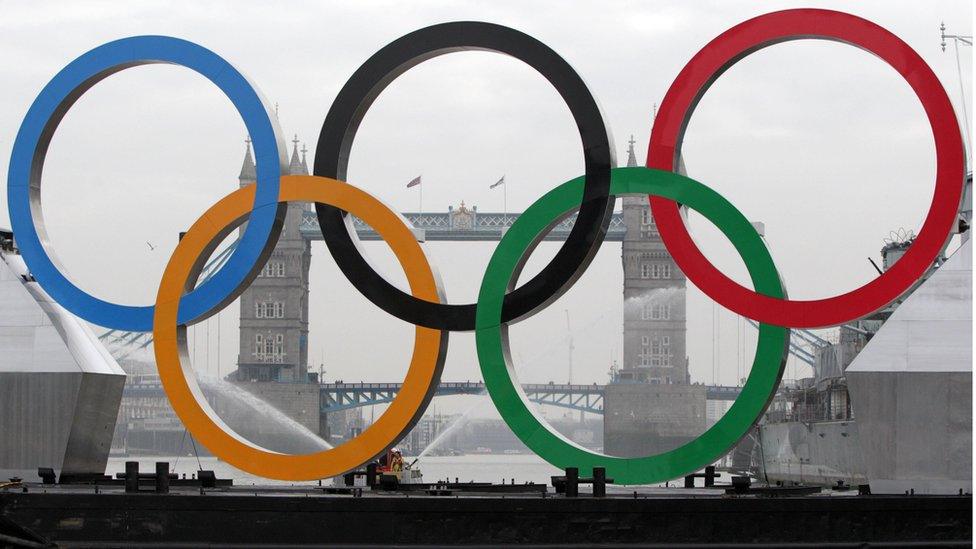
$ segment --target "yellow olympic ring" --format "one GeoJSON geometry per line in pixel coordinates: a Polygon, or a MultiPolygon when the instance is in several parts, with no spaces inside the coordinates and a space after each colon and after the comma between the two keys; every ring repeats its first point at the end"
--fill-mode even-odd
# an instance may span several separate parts
{"type": "MultiPolygon", "coordinates": [[[[157,296],[153,325],[156,361],[164,389],[175,411],[189,431],[213,453],[234,466],[260,476],[282,480],[311,480],[339,475],[373,459],[406,434],[420,418],[438,385],[446,354],[447,333],[417,326],[413,355],[402,388],[385,413],[358,437],[335,448],[310,454],[290,455],[269,451],[246,440],[227,426],[203,398],[189,363],[186,345],[186,326],[177,323],[179,301],[193,286],[202,266],[218,243],[231,231],[247,219],[253,205],[255,188],[251,185],[240,189],[223,198],[196,221],[181,240],[166,267],[157,296]]],[[[433,302],[444,302],[436,276],[414,235],[398,214],[367,193],[343,182],[318,176],[286,176],[281,178],[279,201],[302,201],[328,204],[357,215],[381,235],[403,267],[412,293],[417,298],[433,302]]]]}

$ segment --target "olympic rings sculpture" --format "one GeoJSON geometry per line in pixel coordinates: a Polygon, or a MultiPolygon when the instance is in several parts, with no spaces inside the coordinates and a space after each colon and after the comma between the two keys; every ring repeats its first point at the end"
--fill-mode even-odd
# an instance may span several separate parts
{"type": "Polygon", "coordinates": [[[100,45],[66,66],[44,87],[28,111],[15,140],[8,175],[9,214],[22,256],[35,278],[55,300],[81,318],[109,328],[154,332],[156,362],[166,393],[186,428],[216,455],[243,470],[272,479],[305,480],[339,475],[375,458],[405,435],[423,414],[439,383],[450,331],[474,330],[481,369],[490,397],[507,424],[526,445],[557,467],[578,466],[583,476],[599,465],[621,484],[653,483],[682,476],[716,460],[746,434],[766,409],[780,381],[788,347],[790,327],[825,327],[850,321],[879,310],[908,290],[927,270],[950,239],[963,189],[965,151],[950,99],[925,61],[901,39],[875,24],[847,13],[816,9],[796,9],[765,14],[739,24],[713,39],[685,66],[667,92],[652,129],[646,168],[615,168],[612,142],[598,105],[576,71],[549,47],[521,32],[494,24],[470,22],[446,23],[415,31],[389,44],[367,60],[341,89],[322,126],[311,176],[281,176],[286,160],[284,143],[267,103],[241,73],[213,52],[184,40],[159,36],[132,37],[100,45]],[[861,288],[829,299],[790,301],[763,240],[739,211],[707,186],[676,173],[683,135],[695,106],[714,81],[735,62],[760,49],[780,42],[810,38],[840,41],[874,53],[901,74],[917,94],[931,125],[938,158],[934,197],[922,229],[907,253],[891,269],[861,288]],[[623,458],[594,453],[571,442],[538,418],[518,384],[508,345],[508,327],[553,302],[583,274],[605,237],[615,198],[627,194],[647,195],[664,244],[688,279],[720,305],[761,323],[755,360],[740,397],[718,422],[695,439],[671,451],[652,456],[623,458]],[[491,50],[517,58],[540,72],[564,98],[577,124],[583,146],[585,174],[550,191],[529,207],[504,235],[489,261],[476,304],[448,305],[438,278],[404,219],[370,195],[343,181],[357,127],[376,96],[401,73],[431,57],[466,49],[491,50]],[[40,188],[44,158],[57,125],[74,102],[97,82],[125,68],[148,63],[176,63],[204,75],[224,92],[242,116],[255,145],[258,181],[223,198],[190,227],[166,266],[154,305],[132,306],[106,302],[74,286],[61,269],[44,230],[40,188]],[[210,317],[241,294],[262,267],[277,242],[288,201],[314,201],[325,241],[344,275],[366,298],[392,315],[416,325],[415,347],[403,388],[380,419],[353,440],[330,450],[304,455],[285,455],[256,446],[228,428],[204,400],[186,356],[186,326],[210,317]],[[755,290],[740,286],[710,264],[690,238],[677,205],[697,210],[725,233],[745,261],[755,290]],[[361,217],[383,237],[405,269],[411,293],[397,289],[369,266],[344,218],[348,212],[361,217]],[[554,223],[576,211],[578,215],[571,233],[549,265],[522,286],[515,285],[532,249],[554,223]],[[247,226],[229,260],[208,282],[194,286],[202,266],[222,239],[246,220],[247,226]]]}

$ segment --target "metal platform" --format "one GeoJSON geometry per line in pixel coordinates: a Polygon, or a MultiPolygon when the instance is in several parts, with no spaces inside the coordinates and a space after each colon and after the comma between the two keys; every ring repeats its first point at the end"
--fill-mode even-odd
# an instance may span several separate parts
{"type": "Polygon", "coordinates": [[[200,490],[174,487],[169,494],[126,494],[119,488],[69,487],[32,485],[25,492],[0,491],[0,516],[63,546],[166,547],[182,546],[277,547],[362,545],[527,544],[602,546],[673,546],[681,544],[719,546],[742,544],[765,546],[864,546],[859,544],[935,546],[955,547],[969,546],[972,529],[972,497],[823,495],[800,497],[729,496],[722,490],[612,487],[606,498],[594,498],[581,491],[579,498],[566,498],[549,492],[533,496],[493,495],[428,496],[422,495],[329,495],[314,487],[241,487],[200,490]]]}

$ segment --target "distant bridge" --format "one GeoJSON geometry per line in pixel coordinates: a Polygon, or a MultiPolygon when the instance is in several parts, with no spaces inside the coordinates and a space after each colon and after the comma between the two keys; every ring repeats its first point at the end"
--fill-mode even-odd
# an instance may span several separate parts
{"type": "MultiPolygon", "coordinates": [[[[320,411],[325,413],[390,403],[402,387],[402,383],[321,383],[320,388],[320,411]]],[[[522,388],[529,400],[536,403],[603,415],[605,385],[591,384],[550,384],[523,384],[522,388]]],[[[487,395],[484,382],[440,382],[434,396],[487,395]]],[[[166,399],[162,386],[157,380],[125,385],[124,397],[166,399]]],[[[706,399],[731,401],[737,399],[742,387],[706,385],[706,399]]]]}
{"type": "MultiPolygon", "coordinates": [[[[459,210],[452,209],[447,212],[405,212],[400,214],[410,221],[414,229],[424,235],[423,241],[499,241],[504,232],[518,219],[520,213],[478,212],[476,208],[469,210],[462,206],[459,210]]],[[[304,211],[299,231],[306,240],[322,240],[318,219],[314,211],[304,211]]],[[[575,223],[577,215],[574,213],[558,223],[543,239],[547,241],[565,241],[575,223]]],[[[605,239],[609,242],[621,242],[626,232],[622,212],[616,212],[612,215],[605,239]]],[[[378,234],[362,220],[354,216],[353,225],[360,240],[365,241],[381,240],[378,234]]]]}
{"type": "MultiPolygon", "coordinates": [[[[603,415],[605,385],[563,384],[550,384],[523,384],[522,389],[531,402],[603,415]]],[[[402,383],[325,383],[320,385],[321,397],[321,411],[331,412],[366,406],[390,403],[402,387],[402,383]]],[[[434,396],[475,395],[486,394],[484,382],[441,382],[434,396]]],[[[711,400],[735,400],[741,391],[741,387],[709,385],[706,388],[706,399],[711,400]]]]}
{"type": "MultiPolygon", "coordinates": [[[[520,213],[477,212],[477,207],[470,209],[462,207],[444,212],[402,212],[402,216],[410,221],[418,236],[418,240],[431,241],[499,241],[504,233],[519,217],[520,213]]],[[[98,336],[102,341],[118,349],[117,359],[122,360],[138,350],[148,347],[153,341],[151,332],[128,332],[120,330],[109,330],[98,336]]],[[[238,244],[236,240],[209,260],[201,272],[198,285],[208,281],[228,260],[238,244]]],[[[306,240],[318,241],[323,240],[316,212],[304,210],[300,224],[300,233],[306,240]]],[[[566,241],[578,215],[574,213],[562,220],[544,237],[544,241],[566,241]]],[[[610,242],[622,242],[626,231],[622,212],[614,212],[604,240],[610,242]]],[[[380,236],[362,220],[353,216],[353,226],[359,239],[363,241],[381,241],[380,236]]]]}

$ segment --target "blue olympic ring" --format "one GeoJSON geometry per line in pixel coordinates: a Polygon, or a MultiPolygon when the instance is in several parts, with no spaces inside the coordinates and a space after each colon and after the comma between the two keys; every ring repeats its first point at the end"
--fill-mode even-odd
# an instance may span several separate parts
{"type": "Polygon", "coordinates": [[[54,253],[50,248],[40,208],[40,182],[43,163],[51,138],[64,115],[83,93],[109,75],[134,66],[156,63],[169,63],[192,69],[217,86],[231,101],[242,118],[254,144],[257,173],[255,198],[245,231],[226,264],[205,283],[182,297],[179,309],[179,323],[186,324],[236,298],[236,291],[259,264],[280,227],[278,211],[279,180],[286,157],[283,139],[267,105],[259,93],[240,72],[214,52],[188,41],[162,36],[137,36],[110,42],[89,51],[68,64],[44,87],[29,109],[16,137],[8,172],[8,197],[11,222],[20,252],[34,277],[54,300],[76,315],[98,325],[127,331],[148,331],[152,329],[154,307],[115,304],[92,296],[74,285],[60,270],[54,253]]]}

